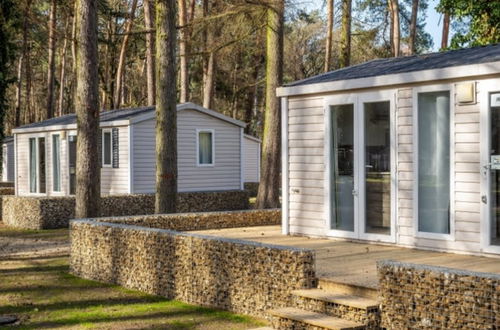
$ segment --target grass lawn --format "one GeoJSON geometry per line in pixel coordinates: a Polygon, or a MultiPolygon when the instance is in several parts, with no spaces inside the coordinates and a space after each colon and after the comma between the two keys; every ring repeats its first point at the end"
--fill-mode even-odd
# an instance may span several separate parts
{"type": "MultiPolygon", "coordinates": [[[[227,312],[190,305],[125,289],[121,287],[81,279],[68,274],[68,256],[29,256],[1,257],[0,262],[0,315],[17,315],[22,322],[14,327],[25,329],[69,328],[74,329],[236,329],[246,329],[262,326],[264,321],[227,312]]],[[[0,226],[0,237],[9,237],[42,240],[68,240],[68,230],[27,231],[10,229],[0,226]]]]}

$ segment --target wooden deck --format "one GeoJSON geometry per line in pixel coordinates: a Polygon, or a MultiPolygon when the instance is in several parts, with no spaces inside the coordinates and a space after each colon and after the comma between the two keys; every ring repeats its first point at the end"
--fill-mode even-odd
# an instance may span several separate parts
{"type": "Polygon", "coordinates": [[[316,253],[316,268],[317,276],[327,278],[337,282],[373,288],[377,288],[378,284],[376,265],[376,260],[394,260],[412,263],[433,265],[481,272],[500,273],[500,258],[490,258],[428,251],[404,248],[384,245],[368,244],[339,240],[289,236],[282,235],[279,226],[262,226],[258,227],[233,228],[217,230],[195,231],[194,233],[262,242],[272,244],[314,249],[316,253]]]}

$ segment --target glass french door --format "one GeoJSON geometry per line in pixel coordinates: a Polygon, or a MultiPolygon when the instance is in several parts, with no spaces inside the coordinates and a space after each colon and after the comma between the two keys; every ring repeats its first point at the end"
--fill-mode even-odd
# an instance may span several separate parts
{"type": "Polygon", "coordinates": [[[489,179],[489,196],[483,197],[483,202],[489,201],[488,205],[489,209],[488,234],[488,239],[489,245],[500,248],[500,93],[490,93],[489,118],[489,145],[490,145],[488,157],[489,157],[489,165],[488,163],[487,168],[489,179]]]}
{"type": "Polygon", "coordinates": [[[395,174],[394,167],[394,136],[393,113],[391,99],[392,93],[363,94],[344,99],[346,103],[331,104],[328,112],[329,160],[328,172],[329,176],[329,228],[331,236],[357,238],[384,241],[394,241],[394,226],[395,216],[393,203],[395,174]]]}

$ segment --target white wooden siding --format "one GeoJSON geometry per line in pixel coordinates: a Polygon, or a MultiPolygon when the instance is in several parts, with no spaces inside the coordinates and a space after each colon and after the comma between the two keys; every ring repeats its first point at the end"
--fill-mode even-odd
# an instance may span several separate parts
{"type": "MultiPolygon", "coordinates": [[[[178,119],[178,191],[240,190],[241,186],[240,159],[240,127],[234,125],[193,110],[184,110],[177,113],[178,119]],[[215,166],[198,167],[196,163],[196,129],[213,129],[215,137],[215,166]]],[[[151,193],[155,191],[155,120],[151,119],[134,125],[133,132],[134,141],[133,146],[133,172],[133,193],[151,193]]]]}
{"type": "Polygon", "coordinates": [[[5,148],[5,153],[3,154],[2,165],[2,181],[7,182],[13,182],[14,180],[14,141],[6,143],[3,144],[3,148],[5,148]]]}
{"type": "MultiPolygon", "coordinates": [[[[17,176],[18,196],[34,195],[29,192],[29,138],[34,137],[45,137],[46,141],[46,196],[60,196],[69,195],[69,190],[68,145],[68,131],[66,131],[66,138],[63,139],[63,131],[52,131],[50,132],[17,134],[17,176]],[[52,134],[60,134],[60,148],[61,192],[54,192],[52,180],[52,134]]],[[[119,127],[119,168],[101,168],[101,190],[102,194],[123,194],[128,193],[128,130],[126,126],[119,127]]]]}
{"type": "Polygon", "coordinates": [[[250,138],[244,137],[243,143],[244,153],[244,182],[259,182],[260,160],[260,143],[250,138]]]}
{"type": "MultiPolygon", "coordinates": [[[[480,209],[481,205],[480,168],[480,103],[485,101],[477,97],[477,104],[461,105],[456,103],[456,95],[451,96],[454,142],[452,171],[454,179],[451,194],[454,223],[454,231],[449,239],[437,239],[417,237],[415,233],[413,190],[416,183],[413,170],[413,131],[413,88],[402,86],[396,90],[397,174],[397,199],[396,244],[403,246],[471,253],[481,253],[480,237],[481,223],[480,209]]],[[[289,211],[290,233],[323,236],[328,234],[324,212],[325,162],[324,102],[322,96],[296,96],[288,98],[288,150],[289,154],[288,171],[289,177],[288,181],[289,189],[289,201],[288,205],[289,211]]],[[[477,91],[481,90],[481,80],[477,84],[477,91]]]]}
{"type": "Polygon", "coordinates": [[[129,135],[128,126],[119,126],[118,129],[118,136],[119,164],[118,168],[106,167],[101,167],[101,194],[110,194],[114,195],[119,194],[125,194],[129,193],[129,156],[128,158],[129,150],[129,135]]]}
{"type": "Polygon", "coordinates": [[[289,139],[288,143],[289,159],[289,216],[290,232],[311,235],[325,235],[324,192],[325,169],[324,160],[324,132],[324,101],[322,97],[310,97],[308,98],[289,98],[288,111],[288,131],[289,139]]]}

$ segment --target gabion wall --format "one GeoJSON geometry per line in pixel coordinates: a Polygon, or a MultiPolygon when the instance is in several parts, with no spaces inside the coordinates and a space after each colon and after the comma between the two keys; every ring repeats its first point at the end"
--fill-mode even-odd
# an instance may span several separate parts
{"type": "MultiPolygon", "coordinates": [[[[43,229],[68,228],[69,219],[74,219],[75,197],[38,197],[16,196],[4,196],[2,206],[2,221],[9,226],[28,229],[43,229]]],[[[178,212],[224,211],[229,210],[239,210],[248,209],[248,193],[244,191],[223,191],[219,192],[191,192],[178,194],[178,212]]],[[[135,194],[129,195],[102,196],[101,201],[101,216],[122,216],[146,214],[153,214],[155,196],[151,194],[135,194]]]]}
{"type": "Polygon", "coordinates": [[[166,214],[158,215],[148,215],[121,217],[101,218],[90,219],[98,222],[117,223],[144,227],[182,231],[203,230],[268,225],[277,225],[281,223],[281,209],[256,209],[254,210],[233,211],[213,212],[187,213],[166,214]]]}
{"type": "Polygon", "coordinates": [[[85,220],[73,220],[71,224],[71,255],[70,268],[72,273],[83,278],[121,285],[125,287],[190,303],[258,316],[265,316],[267,309],[288,306],[291,302],[291,290],[311,287],[315,286],[314,254],[312,250],[275,246],[253,242],[198,235],[167,230],[85,220]]]}
{"type": "Polygon", "coordinates": [[[439,267],[411,264],[389,261],[380,261],[378,265],[379,282],[380,288],[382,327],[389,329],[500,329],[500,274],[478,273],[439,267]]]}

